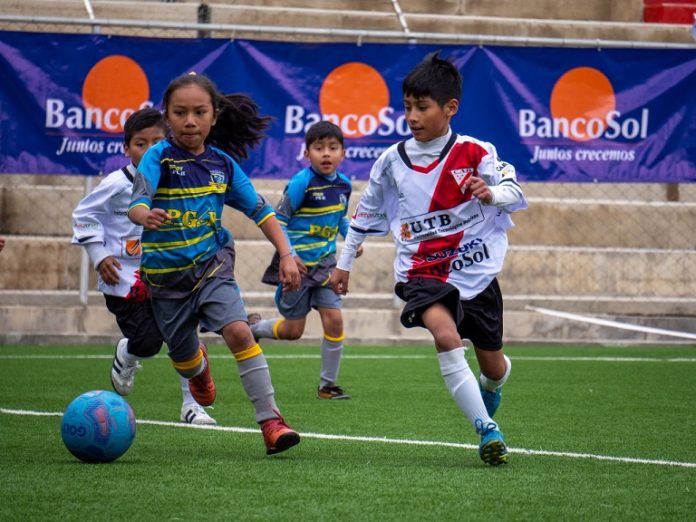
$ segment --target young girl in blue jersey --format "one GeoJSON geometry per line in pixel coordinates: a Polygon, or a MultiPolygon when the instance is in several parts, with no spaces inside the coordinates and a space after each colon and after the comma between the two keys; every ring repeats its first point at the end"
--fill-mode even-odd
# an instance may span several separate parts
{"type": "MultiPolygon", "coordinates": [[[[344,338],[341,299],[328,284],[330,274],[336,265],[336,238],[339,233],[345,237],[349,223],[346,214],[352,189],[351,180],[336,170],[345,155],[343,135],[339,127],[328,121],[320,121],[309,127],[305,137],[305,157],[311,164],[291,178],[276,209],[279,222],[290,240],[295,261],[302,276],[301,288],[293,292],[284,292],[280,286],[276,293],[276,305],[283,318],[262,320],[259,314],[251,314],[249,318],[252,332],[256,338],[269,338],[291,340],[299,339],[303,334],[307,316],[313,307],[320,313],[324,334],[321,349],[321,369],[317,397],[327,399],[346,399],[350,398],[337,383],[344,338]]],[[[264,281],[274,283],[275,262],[264,275],[264,281]]],[[[363,252],[358,250],[356,257],[363,252]]]]}
{"type": "MultiPolygon", "coordinates": [[[[124,337],[117,344],[110,372],[112,385],[115,391],[122,396],[130,394],[133,388],[136,371],[141,368],[139,360],[154,357],[160,350],[164,341],[154,320],[148,292],[138,277],[141,252],[140,239],[143,229],[126,218],[126,211],[131,201],[133,181],[136,169],[147,149],[165,138],[168,129],[165,119],[159,110],[152,108],[138,110],[129,117],[124,126],[124,152],[131,160],[130,164],[107,175],[94,191],[81,200],[73,211],[73,244],[78,244],[84,248],[98,273],[98,288],[103,293],[108,310],[113,314],[124,337]]],[[[194,424],[216,424],[216,422],[192,397],[188,380],[180,376],[180,382],[183,399],[180,418],[184,422],[194,424]]]]}
{"type": "Polygon", "coordinates": [[[172,80],[164,94],[163,109],[171,130],[171,136],[149,149],[139,164],[128,214],[131,220],[143,226],[141,276],[150,289],[154,316],[169,347],[169,355],[176,370],[189,381],[193,395],[200,404],[209,406],[215,399],[215,385],[210,376],[205,349],[199,348],[198,327],[220,334],[235,357],[243,386],[255,409],[256,421],[260,424],[268,454],[281,452],[297,444],[301,437],[284,422],[276,404],[269,369],[262,351],[250,331],[246,313],[234,275],[235,250],[232,236],[221,224],[223,206],[229,205],[253,219],[278,252],[280,260],[279,275],[282,284],[288,291],[299,288],[300,275],[292,256],[292,251],[271,207],[258,194],[235,160],[246,158],[248,149],[259,143],[269,118],[259,116],[255,102],[243,95],[222,96],[206,76],[191,74],[172,80]]]}

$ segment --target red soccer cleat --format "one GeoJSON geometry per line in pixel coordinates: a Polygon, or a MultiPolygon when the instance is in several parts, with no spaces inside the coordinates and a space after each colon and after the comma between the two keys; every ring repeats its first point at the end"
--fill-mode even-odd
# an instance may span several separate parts
{"type": "Polygon", "coordinates": [[[283,418],[279,414],[279,417],[267,420],[260,424],[267,450],[265,454],[270,455],[282,452],[296,445],[300,442],[300,435],[289,427],[285,422],[283,418]]]}
{"type": "Polygon", "coordinates": [[[188,380],[189,389],[194,399],[202,406],[209,406],[214,403],[216,396],[216,387],[210,371],[210,368],[208,359],[207,348],[203,343],[200,343],[199,347],[203,354],[206,364],[205,370],[198,375],[188,380]]]}

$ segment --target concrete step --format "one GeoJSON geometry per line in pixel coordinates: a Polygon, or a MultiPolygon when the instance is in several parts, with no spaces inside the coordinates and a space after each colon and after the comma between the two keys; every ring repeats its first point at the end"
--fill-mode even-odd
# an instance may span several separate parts
{"type": "MultiPolygon", "coordinates": [[[[619,3],[591,0],[585,2],[540,0],[525,2],[510,0],[487,2],[483,0],[438,1],[412,0],[401,5],[410,32],[488,35],[572,39],[642,41],[692,43],[688,25],[642,23],[642,6],[640,0],[625,0],[619,3]]],[[[210,22],[214,24],[230,24],[278,27],[394,31],[402,32],[401,24],[390,2],[370,3],[365,1],[317,2],[301,2],[292,0],[281,2],[210,2],[210,22]]],[[[141,2],[111,0],[92,2],[95,17],[99,19],[127,19],[148,21],[197,22],[200,2],[141,2]]],[[[84,3],[77,0],[34,0],[22,1],[0,0],[3,13],[8,15],[88,18],[84,3]]],[[[287,41],[346,41],[346,36],[314,36],[273,32],[237,31],[233,36],[239,38],[259,38],[287,41]]],[[[31,24],[7,24],[1,27],[16,30],[34,30],[38,27],[53,31],[91,32],[91,26],[82,27],[46,24],[32,28],[31,24]]],[[[142,35],[145,28],[112,26],[100,29],[103,33],[142,35]]],[[[158,30],[161,35],[179,37],[196,37],[197,30],[158,30]]],[[[212,37],[229,37],[229,31],[213,32],[212,37]]]]}
{"type": "MultiPolygon", "coordinates": [[[[515,294],[504,293],[505,311],[523,311],[530,307],[542,308],[580,314],[599,314],[666,317],[671,316],[696,317],[696,300],[691,297],[619,297],[603,295],[569,295],[515,294]]],[[[0,290],[0,307],[83,307],[78,290],[0,290]]],[[[343,298],[343,309],[391,309],[400,310],[404,303],[390,291],[369,293],[351,292],[343,298]]],[[[274,288],[269,286],[267,290],[243,291],[244,305],[251,311],[266,310],[275,315],[274,288]]],[[[95,307],[104,306],[104,297],[98,290],[90,290],[87,294],[86,306],[95,307]]]]}
{"type": "MultiPolygon", "coordinates": [[[[693,339],[641,331],[640,328],[659,328],[694,335],[693,318],[677,317],[645,317],[621,315],[615,316],[603,315],[602,319],[620,321],[626,327],[616,328],[544,315],[529,310],[513,311],[504,313],[505,330],[504,339],[505,344],[523,343],[644,344],[693,344],[693,339]]],[[[34,344],[115,343],[120,334],[114,319],[104,306],[75,307],[25,306],[0,306],[0,324],[4,325],[0,333],[0,344],[30,343],[34,344]]],[[[348,346],[358,344],[390,344],[394,345],[415,344],[432,346],[431,337],[425,329],[418,328],[406,329],[400,326],[398,309],[385,309],[349,308],[343,312],[348,346]]],[[[317,342],[323,337],[318,314],[309,315],[303,342],[317,342]]],[[[260,312],[266,317],[276,317],[275,309],[259,307],[247,310],[260,312]]],[[[213,334],[204,334],[203,338],[208,342],[221,343],[221,338],[213,334]]],[[[272,341],[264,340],[263,344],[283,341],[272,341]]]]}
{"type": "MultiPolygon", "coordinates": [[[[689,298],[696,294],[696,250],[677,250],[535,246],[521,246],[513,245],[510,249],[500,280],[505,295],[606,296],[629,298],[689,298]]],[[[10,236],[0,259],[0,289],[33,290],[77,290],[81,253],[80,247],[70,245],[67,237],[10,236]]],[[[351,279],[351,291],[358,293],[391,293],[393,289],[392,262],[395,248],[391,242],[367,240],[363,257],[356,262],[351,279]]],[[[272,255],[272,246],[266,240],[240,240],[237,244],[236,275],[243,292],[256,291],[267,291],[271,288],[259,281],[272,255]]],[[[93,286],[94,273],[90,269],[93,286]]]]}
{"type": "MultiPolygon", "coordinates": [[[[647,199],[650,195],[655,199],[661,196],[659,189],[648,193],[646,187],[636,187],[635,192],[625,186],[621,195],[627,199],[606,199],[606,194],[611,194],[611,187],[605,188],[603,194],[597,193],[600,199],[593,199],[591,191],[573,186],[562,188],[540,184],[529,184],[529,209],[513,216],[517,226],[510,231],[511,243],[519,245],[538,245],[641,248],[691,249],[696,245],[692,232],[696,225],[696,201],[673,202],[647,199]],[[597,232],[597,223],[611,224],[603,227],[601,234],[597,232]]],[[[71,213],[84,194],[84,187],[74,186],[33,185],[28,183],[0,184],[0,233],[11,235],[65,236],[72,233],[71,213]],[[40,209],[27,219],[26,208],[40,209]]],[[[223,215],[223,225],[232,231],[236,239],[263,239],[263,235],[256,225],[239,212],[227,208],[223,215]]],[[[280,198],[285,181],[275,180],[256,180],[257,188],[274,206],[280,198]]],[[[365,183],[357,183],[349,207],[349,215],[354,211],[365,183]]],[[[692,199],[691,186],[684,186],[679,195],[686,200],[692,199]]],[[[391,241],[388,236],[383,241],[391,241]]]]}
{"type": "MultiPolygon", "coordinates": [[[[642,21],[643,0],[626,0],[610,2],[603,0],[587,0],[583,2],[577,2],[573,0],[534,0],[526,2],[520,2],[516,0],[498,0],[494,2],[487,0],[398,0],[403,14],[424,14],[485,16],[498,17],[503,16],[525,18],[638,22],[642,21]]],[[[318,8],[322,9],[371,11],[395,13],[392,3],[387,1],[377,2],[366,0],[255,0],[253,6],[296,8],[318,8]]],[[[210,6],[252,4],[247,0],[214,0],[210,6]]]]}

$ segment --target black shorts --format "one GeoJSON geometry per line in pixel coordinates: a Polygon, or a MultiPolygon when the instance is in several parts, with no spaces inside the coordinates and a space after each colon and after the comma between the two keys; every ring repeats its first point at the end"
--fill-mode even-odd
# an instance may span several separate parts
{"type": "Polygon", "coordinates": [[[450,311],[455,321],[459,335],[464,339],[469,339],[476,348],[489,351],[496,351],[502,349],[503,317],[503,298],[496,278],[479,294],[470,300],[460,300],[458,290],[451,284],[428,278],[418,278],[405,283],[397,283],[395,290],[396,295],[406,302],[400,318],[403,325],[408,328],[419,326],[425,327],[422,320],[422,313],[435,303],[441,303],[450,311]]]}
{"type": "Polygon", "coordinates": [[[128,301],[119,297],[104,294],[107,308],[116,318],[117,323],[124,337],[128,338],[128,352],[134,356],[144,358],[153,356],[160,352],[163,342],[163,338],[156,324],[149,299],[139,302],[128,301]]]}

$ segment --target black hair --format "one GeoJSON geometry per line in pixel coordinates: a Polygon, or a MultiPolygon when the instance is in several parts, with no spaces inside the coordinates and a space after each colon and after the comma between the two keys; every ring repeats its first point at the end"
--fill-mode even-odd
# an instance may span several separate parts
{"type": "Polygon", "coordinates": [[[343,148],[344,144],[344,136],[339,126],[327,120],[323,120],[313,124],[307,131],[305,135],[305,145],[308,149],[313,142],[326,138],[334,138],[338,140],[343,148]]]}
{"type": "Polygon", "coordinates": [[[248,158],[249,150],[257,145],[264,136],[264,130],[268,127],[271,117],[259,115],[257,104],[248,96],[238,93],[224,95],[220,93],[216,86],[207,76],[193,73],[180,76],[169,84],[163,98],[163,110],[166,115],[169,101],[173,92],[180,88],[194,84],[208,92],[217,120],[206,139],[206,143],[217,147],[228,153],[236,160],[242,160],[248,158]]]}
{"type": "Polygon", "coordinates": [[[430,97],[443,107],[449,100],[454,99],[460,102],[462,85],[462,78],[456,67],[448,60],[439,58],[439,50],[428,55],[408,73],[402,84],[403,95],[418,98],[430,97]]]}
{"type": "Polygon", "coordinates": [[[128,145],[136,132],[137,132],[150,127],[159,127],[166,134],[169,129],[163,114],[159,110],[152,108],[145,108],[137,111],[130,115],[124,125],[124,143],[128,145]]]}

